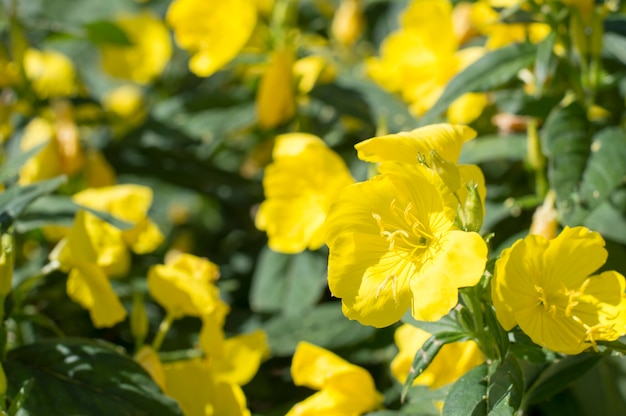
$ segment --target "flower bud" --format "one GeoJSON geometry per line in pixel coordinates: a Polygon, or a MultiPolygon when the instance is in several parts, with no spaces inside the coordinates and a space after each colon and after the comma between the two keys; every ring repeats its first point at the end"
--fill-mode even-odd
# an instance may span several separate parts
{"type": "Polygon", "coordinates": [[[139,292],[135,292],[133,296],[133,301],[131,314],[130,319],[130,326],[131,332],[134,338],[138,343],[142,343],[146,336],[148,331],[148,320],[143,299],[143,295],[139,292]]]}
{"type": "Polygon", "coordinates": [[[478,190],[478,184],[472,183],[466,186],[468,193],[463,210],[464,224],[464,231],[470,231],[479,232],[482,226],[484,215],[482,202],[478,190]]]}
{"type": "Polygon", "coordinates": [[[363,31],[364,23],[364,19],[359,0],[342,0],[338,9],[333,19],[331,28],[332,34],[340,43],[346,46],[350,46],[354,44],[363,31]]]}
{"type": "Polygon", "coordinates": [[[434,170],[438,174],[449,189],[453,193],[461,187],[461,179],[459,170],[456,164],[443,159],[435,150],[430,150],[430,168],[434,170]]]}
{"type": "Polygon", "coordinates": [[[556,197],[554,190],[550,190],[547,194],[542,205],[538,207],[534,214],[529,233],[543,236],[544,237],[549,240],[555,238],[557,234],[558,218],[558,214],[554,206],[556,197]]]}
{"type": "Polygon", "coordinates": [[[12,234],[5,232],[0,238],[0,297],[4,297],[11,291],[13,274],[14,247],[12,234]]]}

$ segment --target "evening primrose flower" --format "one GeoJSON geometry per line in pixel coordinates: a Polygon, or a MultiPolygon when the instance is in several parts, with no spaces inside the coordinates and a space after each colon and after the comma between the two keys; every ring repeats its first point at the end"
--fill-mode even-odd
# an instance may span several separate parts
{"type": "Polygon", "coordinates": [[[39,97],[44,98],[49,98],[71,96],[77,92],[77,82],[76,73],[72,61],[62,53],[50,50],[46,51],[42,51],[30,48],[26,50],[24,54],[24,69],[26,76],[31,83],[33,88],[39,97]]]}
{"type": "Polygon", "coordinates": [[[289,253],[301,252],[307,248],[314,250],[320,248],[324,243],[326,217],[331,205],[346,186],[354,182],[344,161],[318,137],[303,133],[289,133],[277,137],[273,153],[274,162],[266,168],[263,184],[266,199],[260,206],[255,221],[256,227],[261,230],[267,230],[270,248],[278,252],[289,253]]]}
{"type": "MultiPolygon", "coordinates": [[[[470,341],[457,342],[444,345],[429,365],[415,380],[413,385],[422,385],[435,389],[454,382],[474,367],[484,362],[484,357],[476,342],[470,341]]],[[[427,332],[410,324],[404,324],[395,331],[394,338],[399,350],[398,354],[391,363],[391,371],[393,375],[400,383],[404,383],[410,371],[416,353],[431,335],[427,332]]]]}
{"type": "Polygon", "coordinates": [[[212,1],[208,2],[204,0],[176,0],[171,3],[167,13],[166,20],[174,31],[176,41],[180,47],[188,51],[192,56],[189,63],[190,70],[199,77],[208,77],[223,67],[235,57],[244,46],[250,37],[256,24],[257,14],[255,2],[248,0],[232,0],[212,1]]]}
{"type": "MultiPolygon", "coordinates": [[[[459,49],[461,38],[455,33],[452,3],[447,0],[413,0],[402,16],[400,29],[390,34],[381,45],[379,57],[369,59],[366,63],[367,72],[372,79],[390,92],[400,93],[405,101],[409,103],[411,112],[417,116],[421,116],[433,106],[451,79],[459,72],[484,54],[484,49],[479,47],[470,47],[459,49]]],[[[458,123],[468,123],[478,117],[487,103],[485,94],[473,94],[459,97],[459,102],[454,103],[448,115],[450,121],[458,123]],[[472,109],[465,113],[462,109],[472,109]]]]}
{"type": "Polygon", "coordinates": [[[374,382],[371,376],[366,370],[347,361],[327,350],[306,342],[300,342],[297,346],[293,358],[291,368],[291,374],[295,385],[308,387],[319,391],[293,407],[286,416],[340,415],[351,416],[357,416],[376,409],[382,405],[383,397],[376,389],[374,382]]]}
{"type": "Polygon", "coordinates": [[[115,77],[130,80],[142,84],[147,84],[159,75],[169,61],[172,51],[172,46],[167,28],[160,19],[148,12],[143,12],[139,14],[120,17],[115,22],[125,33],[132,45],[118,45],[109,43],[101,45],[102,63],[104,71],[115,77]]]}
{"type": "Polygon", "coordinates": [[[626,333],[626,307],[624,299],[625,278],[613,270],[590,276],[595,271],[606,261],[608,255],[602,238],[599,233],[591,231],[584,227],[565,228],[556,238],[549,240],[539,235],[529,235],[503,251],[495,266],[495,274],[491,284],[492,296],[497,318],[506,331],[517,325],[536,343],[554,351],[566,354],[577,354],[590,347],[595,347],[597,340],[614,340],[626,333]]]}
{"type": "Polygon", "coordinates": [[[328,270],[328,280],[331,293],[342,300],[344,315],[367,325],[384,327],[399,321],[409,307],[416,320],[436,321],[449,312],[458,303],[458,288],[476,285],[481,278],[487,258],[487,246],[478,233],[460,231],[455,225],[458,202],[440,178],[422,166],[395,162],[384,162],[378,167],[381,174],[361,183],[354,184],[344,189],[329,213],[327,224],[327,241],[330,251],[328,270]]]}
{"type": "Polygon", "coordinates": [[[183,253],[163,265],[156,265],[150,268],[148,275],[148,286],[151,296],[175,318],[186,316],[201,316],[210,314],[218,308],[223,308],[223,302],[219,297],[219,289],[213,284],[219,276],[218,266],[206,259],[183,253]]]}

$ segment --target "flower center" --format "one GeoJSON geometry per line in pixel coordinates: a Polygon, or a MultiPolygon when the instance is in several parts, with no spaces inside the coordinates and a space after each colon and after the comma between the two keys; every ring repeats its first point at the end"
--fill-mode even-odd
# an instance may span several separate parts
{"type": "Polygon", "coordinates": [[[385,222],[380,215],[376,213],[372,213],[373,218],[375,219],[380,230],[380,234],[389,244],[388,250],[394,252],[407,260],[412,261],[419,259],[427,249],[431,243],[436,242],[436,238],[429,232],[427,228],[418,218],[415,214],[413,205],[409,202],[404,209],[398,206],[396,199],[392,199],[390,206],[390,210],[393,216],[389,222],[385,222]]]}

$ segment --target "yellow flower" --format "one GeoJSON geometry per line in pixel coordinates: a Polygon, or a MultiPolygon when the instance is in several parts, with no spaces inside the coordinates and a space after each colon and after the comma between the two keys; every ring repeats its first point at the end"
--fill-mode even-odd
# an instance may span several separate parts
{"type": "Polygon", "coordinates": [[[197,75],[203,77],[208,77],[231,61],[239,52],[249,39],[256,24],[257,16],[255,2],[251,0],[232,0],[212,1],[208,2],[204,0],[175,0],[169,7],[166,18],[169,25],[173,28],[176,40],[179,46],[192,54],[189,64],[190,70],[197,75]]]}
{"type": "Polygon", "coordinates": [[[294,115],[296,111],[296,106],[293,76],[294,52],[288,49],[283,49],[272,52],[269,66],[266,70],[261,80],[256,99],[256,105],[259,123],[261,127],[266,129],[273,128],[291,119],[294,115]]]}
{"type": "Polygon", "coordinates": [[[84,206],[109,213],[120,219],[135,224],[132,228],[121,231],[122,240],[137,254],[145,254],[153,251],[162,243],[164,238],[157,226],[147,216],[153,197],[152,190],[148,187],[130,184],[93,188],[89,188],[78,193],[72,197],[75,202],[84,206]]]}
{"type": "Polygon", "coordinates": [[[483,173],[477,165],[456,165],[460,155],[463,144],[476,136],[476,132],[467,126],[443,123],[425,126],[411,131],[375,137],[356,144],[355,147],[361,160],[372,162],[397,161],[416,165],[421,158],[436,172],[440,175],[451,192],[456,193],[460,203],[464,204],[467,197],[467,191],[464,185],[476,184],[483,204],[486,196],[486,189],[483,173]],[[439,159],[442,163],[436,163],[439,159]],[[454,187],[451,182],[455,183],[454,187]]]}
{"type": "Polygon", "coordinates": [[[458,288],[476,285],[482,276],[487,258],[487,246],[478,233],[459,231],[454,224],[458,202],[438,176],[422,166],[393,162],[385,162],[378,167],[381,174],[365,182],[355,184],[345,188],[330,212],[327,222],[327,241],[330,251],[328,274],[329,287],[333,295],[342,299],[344,315],[363,324],[379,327],[387,326],[399,321],[409,307],[416,320],[437,321],[458,303],[458,288]]]}
{"type": "MultiPolygon", "coordinates": [[[[129,84],[118,87],[109,92],[103,97],[102,102],[104,109],[113,116],[113,121],[123,123],[127,126],[132,127],[142,122],[146,115],[145,105],[146,105],[141,88],[135,85],[129,84]]],[[[118,127],[117,130],[122,133],[125,130],[118,127]]]]}
{"type": "Polygon", "coordinates": [[[624,277],[615,271],[609,271],[591,276],[608,258],[602,237],[596,232],[592,232],[583,227],[566,228],[552,241],[538,235],[529,235],[503,251],[495,266],[495,274],[491,285],[492,295],[497,317],[506,331],[517,325],[537,344],[557,352],[568,354],[577,354],[592,346],[599,340],[614,340],[626,333],[626,307],[623,296],[625,286],[624,277]]]}
{"type": "Polygon", "coordinates": [[[246,407],[246,398],[240,386],[236,384],[216,380],[210,360],[194,359],[163,364],[165,376],[165,393],[176,400],[179,404],[185,416],[249,416],[250,412],[246,407]]]}
{"type": "Polygon", "coordinates": [[[110,327],[126,318],[126,312],[112,288],[107,275],[119,275],[126,272],[130,263],[130,258],[121,236],[121,231],[91,214],[81,210],[77,214],[67,237],[60,242],[50,254],[50,259],[58,261],[62,270],[69,272],[67,283],[67,292],[69,297],[89,311],[92,321],[96,327],[110,327]]]}
{"type": "Polygon", "coordinates": [[[374,382],[370,374],[364,369],[348,362],[329,351],[322,348],[306,342],[299,342],[293,357],[291,368],[291,374],[295,385],[308,387],[319,391],[303,401],[297,404],[288,412],[286,416],[312,416],[316,415],[349,416],[357,416],[376,409],[382,405],[383,397],[376,389],[374,382]]]}
{"type": "MultiPolygon", "coordinates": [[[[435,389],[454,382],[474,367],[484,362],[484,358],[475,341],[464,341],[444,345],[428,367],[414,381],[413,385],[424,385],[430,388],[435,389]]],[[[409,324],[404,324],[397,329],[394,335],[395,342],[399,349],[399,354],[392,360],[391,369],[393,375],[400,383],[404,383],[409,373],[415,355],[430,336],[427,332],[409,324]]]]}
{"type": "Polygon", "coordinates": [[[69,96],[77,93],[77,82],[75,70],[71,60],[61,53],[54,51],[41,51],[34,49],[27,49],[24,54],[24,69],[26,76],[29,80],[38,96],[42,98],[69,96]]]}
{"type": "Polygon", "coordinates": [[[342,0],[333,18],[331,26],[331,32],[334,38],[338,40],[343,46],[350,46],[354,44],[363,31],[365,25],[365,21],[360,0],[342,0]]]}
{"type": "MultiPolygon", "coordinates": [[[[368,75],[387,90],[401,94],[404,100],[410,104],[410,109],[413,114],[420,116],[433,106],[452,77],[481,56],[484,52],[483,48],[466,48],[459,50],[460,40],[455,33],[452,4],[447,0],[413,0],[401,18],[401,28],[387,37],[381,45],[380,57],[369,59],[366,64],[368,75]]],[[[483,94],[480,100],[476,95],[466,98],[473,102],[472,112],[459,116],[459,112],[456,108],[451,114],[450,121],[469,123],[479,116],[487,101],[483,94]]]]}
{"type": "Polygon", "coordinates": [[[24,185],[54,177],[63,174],[72,175],[79,171],[84,165],[84,157],[75,125],[69,120],[62,121],[58,120],[55,125],[43,118],[33,118],[26,127],[20,146],[22,150],[26,151],[42,143],[47,143],[42,150],[26,162],[20,171],[19,178],[19,183],[24,185]]]}
{"type": "Polygon", "coordinates": [[[148,273],[148,286],[151,296],[171,314],[176,318],[184,316],[201,316],[213,313],[218,308],[222,308],[222,302],[219,298],[219,290],[213,283],[219,276],[219,269],[215,264],[206,259],[183,253],[163,265],[152,266],[148,273]]]}
{"type": "Polygon", "coordinates": [[[86,155],[86,161],[84,171],[85,177],[88,187],[93,188],[97,188],[111,186],[115,185],[116,179],[115,173],[112,167],[101,152],[96,150],[91,150],[86,155]]]}
{"type": "Polygon", "coordinates": [[[320,248],[324,243],[325,228],[324,224],[331,205],[346,186],[354,182],[344,161],[318,137],[303,133],[291,133],[277,137],[273,153],[274,162],[266,168],[263,184],[266,199],[260,206],[255,222],[258,229],[267,231],[270,248],[278,252],[289,253],[301,252],[307,248],[314,250],[320,248]]]}
{"type": "Polygon", "coordinates": [[[168,30],[162,21],[147,11],[133,16],[124,16],[116,20],[116,24],[124,31],[132,45],[125,45],[105,44],[101,47],[103,70],[114,77],[131,80],[138,83],[145,84],[149,83],[161,73],[171,57],[172,48],[168,30]]]}

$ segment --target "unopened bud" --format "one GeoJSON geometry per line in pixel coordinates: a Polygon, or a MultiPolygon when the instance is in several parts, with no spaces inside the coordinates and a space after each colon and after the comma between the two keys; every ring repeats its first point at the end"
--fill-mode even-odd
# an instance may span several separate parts
{"type": "Polygon", "coordinates": [[[143,296],[141,292],[135,292],[133,296],[133,301],[130,319],[130,326],[131,332],[134,338],[139,344],[143,343],[148,331],[148,320],[143,300],[143,296]]]}
{"type": "Polygon", "coordinates": [[[11,233],[5,231],[0,238],[0,297],[4,297],[11,291],[13,274],[14,258],[14,248],[13,237],[11,233]]]}
{"type": "Polygon", "coordinates": [[[466,231],[470,231],[479,232],[482,226],[484,215],[482,200],[478,191],[478,184],[472,183],[466,186],[468,193],[463,209],[464,229],[466,231]]]}
{"type": "Polygon", "coordinates": [[[333,19],[331,29],[333,36],[342,44],[346,46],[350,46],[354,44],[363,31],[364,25],[364,19],[359,0],[342,0],[338,9],[333,19]]]}
{"type": "Polygon", "coordinates": [[[557,235],[558,218],[558,214],[554,206],[556,197],[554,190],[550,190],[546,195],[544,202],[540,207],[538,207],[534,214],[529,233],[543,236],[547,239],[553,239],[557,235]]]}
{"type": "Polygon", "coordinates": [[[442,158],[435,150],[430,150],[430,168],[434,170],[438,174],[449,189],[453,193],[459,189],[461,185],[461,179],[459,170],[456,164],[442,158]]]}

